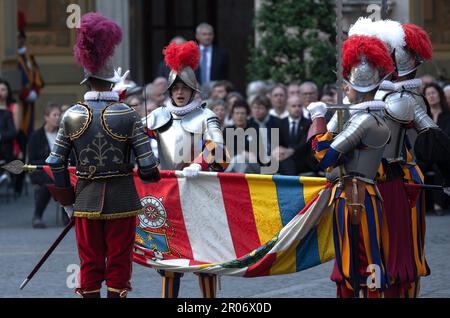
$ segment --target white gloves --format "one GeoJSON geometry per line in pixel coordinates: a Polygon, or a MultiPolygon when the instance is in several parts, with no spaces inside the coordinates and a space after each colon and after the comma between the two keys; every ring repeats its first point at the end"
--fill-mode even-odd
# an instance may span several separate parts
{"type": "Polygon", "coordinates": [[[315,118],[325,117],[326,114],[328,110],[326,104],[322,102],[312,102],[307,108],[307,109],[310,113],[312,122],[315,118]]]}
{"type": "Polygon", "coordinates": [[[69,218],[70,219],[72,219],[74,213],[74,209],[73,205],[69,206],[65,206],[63,207],[65,211],[69,218]]]}
{"type": "Polygon", "coordinates": [[[122,68],[119,67],[118,70],[115,70],[116,76],[120,76],[120,81],[114,86],[113,91],[120,93],[123,91],[127,90],[131,86],[129,82],[126,82],[128,77],[130,73],[130,71],[128,70],[122,75],[121,76],[122,68]]]}
{"type": "Polygon", "coordinates": [[[35,90],[31,90],[28,95],[26,99],[26,102],[32,103],[36,101],[38,96],[35,90]]]}
{"type": "Polygon", "coordinates": [[[198,177],[199,173],[201,170],[201,165],[199,164],[193,163],[195,164],[192,164],[188,167],[184,168],[182,172],[185,178],[193,178],[198,177]]]}

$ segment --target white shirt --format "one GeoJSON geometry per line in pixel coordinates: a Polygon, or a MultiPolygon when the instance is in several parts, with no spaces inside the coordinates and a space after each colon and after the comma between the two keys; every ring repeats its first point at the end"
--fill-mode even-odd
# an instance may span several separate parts
{"type": "Polygon", "coordinates": [[[45,132],[49,146],[50,150],[52,150],[57,136],[57,131],[50,133],[46,131],[45,132]]]}
{"type": "Polygon", "coordinates": [[[202,62],[203,54],[203,50],[206,50],[206,63],[207,67],[206,72],[206,81],[208,84],[211,80],[211,76],[212,56],[212,46],[206,47],[205,47],[202,45],[200,45],[200,66],[203,65],[203,60],[202,62]]]}
{"type": "Polygon", "coordinates": [[[271,109],[269,112],[269,114],[275,117],[280,119],[284,119],[288,117],[289,117],[289,113],[286,109],[280,116],[275,110],[276,109],[271,109]]]}

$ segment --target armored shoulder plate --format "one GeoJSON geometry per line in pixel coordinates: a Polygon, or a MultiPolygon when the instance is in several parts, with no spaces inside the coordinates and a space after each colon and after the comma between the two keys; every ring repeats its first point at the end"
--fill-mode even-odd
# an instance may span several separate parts
{"type": "Polygon", "coordinates": [[[417,94],[413,94],[414,100],[415,98],[416,106],[420,106],[426,113],[427,111],[427,107],[426,103],[425,98],[423,95],[416,93],[417,94]]]}
{"type": "Polygon", "coordinates": [[[87,129],[92,121],[92,111],[87,105],[81,104],[77,104],[70,108],[64,115],[62,120],[62,124],[64,128],[64,134],[69,137],[72,141],[78,139],[87,129]]]}
{"type": "Polygon", "coordinates": [[[386,115],[395,121],[406,124],[411,122],[414,120],[414,116],[416,101],[414,97],[411,93],[404,91],[400,92],[393,92],[386,96],[385,101],[386,105],[385,112],[386,115]]]}
{"type": "Polygon", "coordinates": [[[129,138],[133,136],[134,125],[129,123],[137,122],[141,122],[135,110],[131,108],[127,105],[122,103],[117,103],[108,106],[102,111],[101,121],[103,128],[108,135],[114,139],[121,141],[125,141],[129,138]]]}
{"type": "Polygon", "coordinates": [[[195,134],[204,134],[204,139],[213,141],[217,143],[223,144],[223,137],[221,129],[220,123],[216,115],[210,110],[206,108],[198,108],[182,118],[181,123],[182,127],[188,132],[195,134]]]}
{"type": "Polygon", "coordinates": [[[377,115],[369,113],[359,112],[351,118],[344,129],[333,141],[331,147],[336,150],[342,153],[346,153],[353,149],[362,145],[367,147],[376,149],[384,147],[389,140],[390,136],[389,128],[388,127],[382,118],[377,115]]]}
{"type": "Polygon", "coordinates": [[[166,107],[162,106],[153,111],[149,116],[148,114],[148,129],[152,130],[156,130],[162,127],[168,123],[172,118],[172,114],[168,111],[166,107]]]}

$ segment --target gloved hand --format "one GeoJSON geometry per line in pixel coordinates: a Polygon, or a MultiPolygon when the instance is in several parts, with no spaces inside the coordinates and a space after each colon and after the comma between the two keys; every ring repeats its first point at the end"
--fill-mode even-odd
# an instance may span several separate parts
{"type": "Polygon", "coordinates": [[[200,164],[194,163],[188,167],[184,168],[182,172],[185,178],[194,178],[198,177],[200,170],[201,172],[201,168],[200,164]]]}
{"type": "Polygon", "coordinates": [[[74,208],[72,204],[71,206],[65,206],[63,207],[65,211],[69,218],[70,219],[74,218],[73,217],[74,212],[74,208]]]}
{"type": "Polygon", "coordinates": [[[127,79],[130,73],[130,72],[128,69],[122,76],[121,71],[122,73],[122,68],[119,67],[115,72],[117,76],[120,76],[120,81],[114,86],[113,91],[120,93],[127,90],[130,86],[131,87],[130,83],[127,83],[127,79]]]}
{"type": "Polygon", "coordinates": [[[26,99],[26,102],[32,103],[36,101],[38,96],[35,90],[31,90],[28,95],[26,99]]]}
{"type": "Polygon", "coordinates": [[[312,121],[317,118],[324,117],[328,110],[326,104],[322,102],[312,102],[307,108],[308,111],[310,112],[311,118],[312,121]]]}

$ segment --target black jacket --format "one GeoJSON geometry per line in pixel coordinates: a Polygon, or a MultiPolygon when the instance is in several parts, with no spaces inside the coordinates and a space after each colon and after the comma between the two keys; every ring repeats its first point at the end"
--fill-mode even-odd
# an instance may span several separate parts
{"type": "MultiPolygon", "coordinates": [[[[227,52],[216,46],[212,46],[212,56],[210,78],[211,81],[228,80],[229,78],[229,60],[227,52]]],[[[196,76],[202,86],[205,83],[201,83],[201,64],[196,71],[196,76]]]]}
{"type": "MultiPolygon", "coordinates": [[[[268,149],[274,150],[272,149],[275,148],[271,145],[272,137],[272,129],[277,129],[274,131],[278,133],[278,139],[280,143],[280,138],[281,120],[271,115],[269,115],[269,119],[266,124],[266,129],[268,130],[258,132],[261,133],[267,133],[268,149]]],[[[249,125],[254,127],[258,127],[258,125],[255,119],[250,117],[249,121],[249,125]]],[[[267,154],[270,155],[271,151],[267,154]]]]}
{"type": "Polygon", "coordinates": [[[0,160],[3,160],[7,162],[14,160],[13,147],[13,141],[17,134],[12,115],[9,110],[0,110],[0,160]]]}
{"type": "MultiPolygon", "coordinates": [[[[45,161],[50,154],[50,149],[44,128],[42,127],[34,132],[31,136],[28,145],[28,163],[32,165],[46,165],[45,161]]],[[[30,174],[30,178],[33,184],[38,184],[40,185],[45,184],[52,183],[51,178],[43,171],[37,171],[30,174]]]]}
{"type": "Polygon", "coordinates": [[[290,148],[294,149],[294,154],[289,158],[281,162],[280,163],[280,174],[285,175],[297,175],[308,172],[317,172],[317,165],[314,160],[311,147],[311,143],[306,140],[311,121],[302,117],[299,123],[296,136],[294,140],[291,139],[290,134],[290,125],[289,118],[281,119],[280,140],[280,145],[286,148],[290,148]]]}

